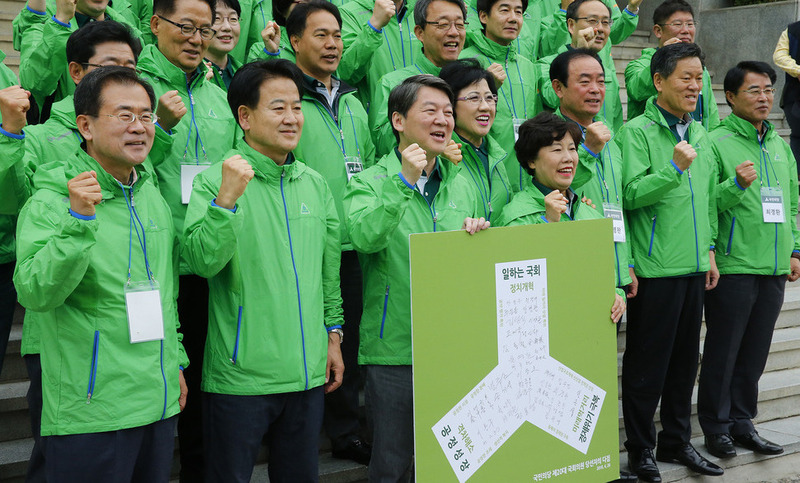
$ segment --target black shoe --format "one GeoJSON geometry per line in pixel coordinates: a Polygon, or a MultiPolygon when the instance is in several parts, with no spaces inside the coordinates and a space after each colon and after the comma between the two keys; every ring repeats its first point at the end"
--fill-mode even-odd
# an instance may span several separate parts
{"type": "Polygon", "coordinates": [[[648,482],[657,483],[661,482],[661,476],[656,463],[651,449],[645,448],[640,450],[628,449],[628,462],[630,471],[636,475],[640,480],[648,482]]]}
{"type": "Polygon", "coordinates": [[[721,458],[730,458],[736,456],[736,451],[733,445],[732,437],[726,433],[720,433],[718,434],[710,434],[705,436],[705,445],[709,453],[714,456],[721,458]]]}
{"type": "Polygon", "coordinates": [[[620,478],[609,483],[626,483],[624,482],[637,483],[638,479],[637,475],[628,472],[620,469],[620,478]]]}
{"type": "Polygon", "coordinates": [[[332,452],[332,457],[339,459],[345,459],[354,461],[363,465],[368,465],[371,457],[371,447],[359,438],[356,437],[348,441],[346,445],[338,448],[334,448],[332,452]]]}
{"type": "Polygon", "coordinates": [[[661,446],[657,447],[656,460],[662,462],[679,463],[698,473],[711,476],[718,476],[724,473],[723,469],[708,460],[697,452],[695,448],[689,443],[671,448],[664,448],[661,446]]]}
{"type": "Polygon", "coordinates": [[[740,445],[756,453],[768,455],[775,455],[783,453],[784,449],[779,445],[762,438],[755,430],[749,434],[733,436],[733,440],[740,445]]]}

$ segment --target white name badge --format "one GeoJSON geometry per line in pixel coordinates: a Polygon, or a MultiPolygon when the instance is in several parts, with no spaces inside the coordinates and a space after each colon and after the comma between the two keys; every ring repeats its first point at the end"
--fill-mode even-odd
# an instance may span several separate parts
{"type": "Polygon", "coordinates": [[[164,327],[159,285],[155,280],[151,281],[127,283],[124,289],[129,329],[130,343],[136,343],[164,339],[164,327]]]}
{"type": "Polygon", "coordinates": [[[616,242],[621,243],[626,241],[626,236],[622,210],[620,206],[614,203],[603,203],[604,217],[612,219],[613,241],[616,242]]]}
{"type": "Polygon", "coordinates": [[[181,192],[182,204],[188,204],[189,202],[192,190],[192,185],[194,178],[205,170],[211,165],[208,164],[181,164],[181,192]]]}
{"type": "Polygon", "coordinates": [[[345,164],[348,181],[356,174],[363,171],[363,165],[361,161],[360,156],[344,156],[345,164]]]}
{"type": "Polygon", "coordinates": [[[515,142],[518,140],[519,136],[519,131],[520,127],[525,121],[525,119],[514,118],[512,121],[513,125],[514,132],[515,142]]]}
{"type": "Polygon", "coordinates": [[[785,217],[783,201],[783,193],[781,189],[776,187],[761,187],[761,194],[763,218],[765,223],[785,223],[785,217]]]}

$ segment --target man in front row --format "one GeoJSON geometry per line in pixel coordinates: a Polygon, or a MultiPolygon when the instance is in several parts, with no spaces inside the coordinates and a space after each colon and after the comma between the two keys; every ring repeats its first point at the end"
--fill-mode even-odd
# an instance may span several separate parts
{"type": "Polygon", "coordinates": [[[95,69],[82,79],[74,95],[76,122],[85,143],[70,158],[40,167],[33,181],[37,190],[19,215],[17,264],[14,280],[22,306],[37,313],[37,327],[40,332],[43,397],[41,434],[45,441],[47,481],[165,481],[170,478],[176,415],[186,402],[182,370],[188,363],[177,333],[175,272],[179,255],[177,239],[169,208],[154,183],[154,174],[142,165],[153,144],[155,96],[152,88],[131,69],[117,66],[95,69]]]}
{"type": "Polygon", "coordinates": [[[186,219],[184,256],[194,272],[208,278],[210,293],[209,324],[202,377],[206,482],[249,482],[263,437],[269,441],[269,480],[276,482],[314,481],[318,480],[318,442],[322,423],[324,395],[340,386],[344,367],[340,350],[342,314],[339,280],[341,246],[339,221],[333,197],[323,177],[294,156],[304,123],[301,97],[303,82],[301,70],[285,59],[248,63],[235,74],[228,95],[230,107],[244,134],[224,157],[225,161],[214,164],[195,179],[186,219]]]}
{"type": "Polygon", "coordinates": [[[630,469],[643,481],[660,482],[661,478],[652,453],[657,441],[653,418],[660,399],[662,429],[659,433],[656,460],[666,462],[678,462],[697,472],[708,475],[721,475],[723,470],[699,454],[691,444],[691,398],[698,367],[699,339],[705,290],[713,289],[718,278],[713,253],[716,224],[715,188],[717,183],[717,165],[706,130],[691,117],[702,88],[703,56],[697,44],[680,43],[661,48],[652,56],[651,71],[658,94],[647,101],[644,114],[627,123],[617,136],[623,159],[623,193],[635,270],[639,283],[637,297],[630,299],[622,377],[622,402],[630,469]]]}
{"type": "Polygon", "coordinates": [[[358,252],[363,271],[364,303],[360,334],[359,363],[366,366],[366,406],[374,426],[373,447],[369,468],[369,481],[408,481],[412,464],[413,448],[410,287],[409,266],[409,234],[464,229],[472,234],[490,226],[484,218],[476,219],[484,209],[471,182],[458,174],[458,167],[440,158],[450,140],[455,124],[453,114],[454,94],[444,81],[432,75],[417,75],[408,78],[392,90],[388,99],[388,110],[396,145],[377,164],[353,177],[347,187],[344,202],[351,242],[358,252]]]}

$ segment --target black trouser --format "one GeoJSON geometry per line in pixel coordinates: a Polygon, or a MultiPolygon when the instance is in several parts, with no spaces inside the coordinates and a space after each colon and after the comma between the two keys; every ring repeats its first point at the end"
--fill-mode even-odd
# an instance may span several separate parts
{"type": "Polygon", "coordinates": [[[656,434],[653,419],[660,397],[662,430],[658,435],[658,444],[669,448],[691,441],[691,396],[697,372],[700,332],[704,294],[705,274],[674,278],[639,278],[638,295],[629,301],[626,335],[626,350],[623,357],[622,390],[623,413],[627,440],[625,444],[629,449],[655,448],[656,434]]]}
{"type": "Polygon", "coordinates": [[[705,434],[731,433],[737,435],[743,435],[754,431],[752,420],[757,415],[758,383],[767,361],[774,328],[783,304],[786,276],[734,275],[722,275],[716,288],[708,293],[705,300],[706,325],[707,329],[700,375],[698,398],[698,413],[700,425],[705,434]]]}
{"type": "Polygon", "coordinates": [[[9,263],[0,264],[0,374],[2,374],[2,369],[13,320],[14,311],[16,306],[16,292],[12,281],[15,264],[13,261],[9,263]]]}
{"type": "Polygon", "coordinates": [[[787,122],[790,128],[790,146],[793,154],[798,163],[797,169],[798,171],[798,177],[800,180],[800,100],[784,104],[783,108],[787,122]]]}
{"type": "Polygon", "coordinates": [[[359,421],[358,417],[360,374],[358,363],[359,333],[360,321],[362,313],[362,275],[356,251],[344,251],[342,255],[340,273],[342,299],[345,324],[343,328],[345,338],[341,347],[345,371],[342,385],[336,390],[325,396],[324,427],[335,450],[342,448],[354,437],[359,436],[359,421]]]}
{"type": "Polygon", "coordinates": [[[254,396],[240,396],[210,393],[203,393],[204,443],[207,452],[206,465],[206,480],[213,483],[249,483],[262,441],[266,435],[269,449],[268,473],[271,483],[301,483],[318,481],[319,436],[321,430],[324,401],[323,387],[319,386],[310,390],[288,393],[254,396]]]}
{"type": "Polygon", "coordinates": [[[40,436],[42,406],[43,402],[42,389],[42,378],[40,354],[26,354],[24,359],[30,383],[26,398],[27,400],[32,434],[34,439],[34,445],[29,459],[25,483],[38,483],[46,481],[45,468],[45,456],[44,441],[40,436]]]}
{"type": "Polygon", "coordinates": [[[190,366],[184,369],[184,376],[188,389],[187,404],[178,419],[178,436],[181,467],[180,472],[180,481],[186,483],[195,483],[203,481],[204,464],[201,390],[200,389],[204,351],[208,327],[208,312],[209,292],[207,279],[194,275],[180,276],[179,294],[177,301],[177,307],[183,338],[182,342],[190,362],[190,366]]]}
{"type": "Polygon", "coordinates": [[[126,482],[156,483],[169,481],[174,448],[175,416],[170,418],[139,427],[106,432],[42,437],[46,444],[46,470],[48,483],[69,482],[81,483],[88,482],[126,482]]]}

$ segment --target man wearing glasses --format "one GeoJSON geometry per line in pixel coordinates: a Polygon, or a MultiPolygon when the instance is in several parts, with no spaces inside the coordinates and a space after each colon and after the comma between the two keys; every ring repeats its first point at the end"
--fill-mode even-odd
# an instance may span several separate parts
{"type": "MultiPolygon", "coordinates": [[[[161,191],[172,211],[174,226],[181,237],[193,178],[212,163],[224,159],[224,155],[234,144],[235,123],[224,91],[206,78],[207,68],[202,62],[211,40],[217,33],[212,27],[216,11],[216,0],[155,0],[150,26],[158,45],[149,45],[144,48],[138,64],[143,77],[152,84],[157,95],[171,94],[165,99],[161,99],[158,107],[159,125],[174,136],[172,149],[165,159],[155,167],[161,191]],[[186,114],[179,120],[173,115],[173,111],[186,114]]],[[[186,264],[182,262],[178,306],[185,346],[189,356],[194,362],[191,368],[187,369],[186,378],[192,392],[198,395],[208,318],[208,286],[206,280],[191,273],[186,264]]],[[[203,465],[201,407],[199,398],[193,398],[178,422],[178,430],[183,481],[201,481],[203,465]]]]}
{"type": "MultiPolygon", "coordinates": [[[[576,0],[566,9],[567,28],[571,36],[571,43],[562,47],[558,53],[578,48],[587,48],[598,54],[603,62],[603,67],[605,74],[605,98],[597,117],[605,120],[615,132],[621,128],[623,119],[619,90],[619,85],[613,60],[610,55],[610,46],[608,42],[613,22],[611,12],[608,6],[600,0],[576,0]]],[[[556,56],[552,55],[539,60],[537,64],[540,69],[541,87],[540,91],[544,104],[555,110],[559,105],[559,100],[553,89],[552,83],[548,82],[550,65],[556,56]]]]}
{"type": "Polygon", "coordinates": [[[796,223],[798,193],[795,160],[789,147],[767,120],[773,106],[776,72],[765,62],[745,61],[728,71],[724,81],[726,100],[733,110],[711,134],[719,169],[718,206],[718,235],[715,243],[720,280],[716,288],[708,292],[705,299],[706,333],[698,394],[698,415],[708,451],[719,458],[728,458],[737,455],[733,443],[757,453],[771,455],[783,453],[782,447],[759,436],[751,421],[757,414],[758,383],[767,360],[774,327],[783,303],[785,282],[800,279],[800,235],[796,223]]]}
{"type": "Polygon", "coordinates": [[[419,0],[414,7],[414,33],[422,45],[422,55],[416,55],[414,63],[402,69],[390,72],[383,76],[373,92],[373,96],[369,111],[369,119],[373,132],[377,158],[391,152],[396,142],[393,134],[387,109],[388,94],[404,80],[414,75],[427,74],[437,76],[444,65],[458,59],[464,46],[466,30],[466,8],[462,0],[419,0]]]}
{"type": "Polygon", "coordinates": [[[14,279],[21,305],[37,313],[37,325],[41,335],[44,402],[41,431],[45,444],[47,481],[168,481],[172,462],[176,416],[187,398],[181,370],[189,364],[177,333],[174,274],[179,250],[169,208],[156,187],[153,173],[143,164],[154,141],[155,97],[152,88],[129,68],[114,66],[93,70],[78,85],[74,98],[78,129],[86,144],[65,160],[39,168],[35,182],[37,189],[19,217],[18,264],[14,279]]]}
{"type": "MultiPolygon", "coordinates": [[[[655,9],[653,16],[653,31],[659,43],[658,48],[680,42],[693,43],[698,25],[694,17],[692,7],[683,0],[666,0],[655,9]]],[[[628,111],[627,119],[630,120],[643,113],[648,99],[656,94],[650,70],[650,62],[657,48],[642,49],[642,56],[638,59],[631,61],[625,69],[625,77],[628,100],[628,111]]],[[[713,93],[709,72],[704,67],[703,74],[703,87],[695,111],[691,113],[692,117],[699,122],[708,130],[713,129],[719,122],[718,108],[713,93]]]]}

